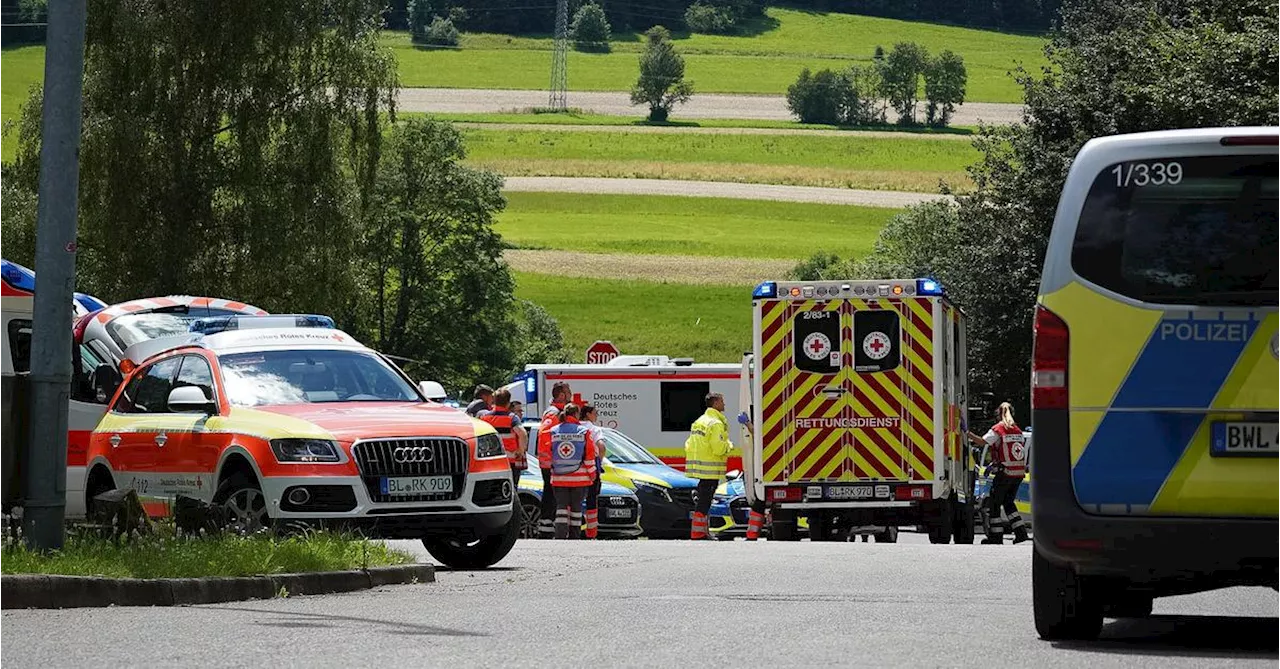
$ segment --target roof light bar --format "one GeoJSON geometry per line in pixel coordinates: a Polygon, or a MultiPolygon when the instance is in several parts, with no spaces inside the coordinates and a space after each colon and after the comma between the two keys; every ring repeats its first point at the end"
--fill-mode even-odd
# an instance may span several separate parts
{"type": "Polygon", "coordinates": [[[333,318],[321,315],[292,315],[273,315],[263,316],[237,315],[199,318],[192,321],[189,325],[190,332],[208,335],[231,330],[270,328],[320,328],[335,329],[333,318]]]}
{"type": "Polygon", "coordinates": [[[34,292],[35,288],[35,275],[33,271],[17,263],[7,260],[2,260],[0,263],[0,275],[6,283],[15,288],[28,292],[34,292]]]}
{"type": "Polygon", "coordinates": [[[944,289],[940,283],[932,279],[919,279],[917,282],[917,294],[922,296],[927,295],[932,295],[939,296],[944,294],[944,289]]]}
{"type": "Polygon", "coordinates": [[[755,288],[752,295],[753,299],[765,299],[777,297],[777,286],[776,282],[768,281],[760,284],[755,288]]]}

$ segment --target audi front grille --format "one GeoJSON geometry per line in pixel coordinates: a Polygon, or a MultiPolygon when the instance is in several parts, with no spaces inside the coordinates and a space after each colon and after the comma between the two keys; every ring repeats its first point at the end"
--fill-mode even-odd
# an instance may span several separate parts
{"type": "Polygon", "coordinates": [[[696,508],[696,489],[692,488],[679,488],[669,490],[669,494],[673,502],[685,508],[692,509],[696,508]]]}
{"type": "Polygon", "coordinates": [[[454,438],[394,438],[359,441],[353,445],[352,452],[370,498],[375,502],[422,502],[456,500],[462,495],[468,469],[470,450],[466,441],[454,438]],[[385,477],[442,476],[449,475],[453,478],[452,492],[405,495],[389,495],[381,493],[381,479],[385,477]]]}

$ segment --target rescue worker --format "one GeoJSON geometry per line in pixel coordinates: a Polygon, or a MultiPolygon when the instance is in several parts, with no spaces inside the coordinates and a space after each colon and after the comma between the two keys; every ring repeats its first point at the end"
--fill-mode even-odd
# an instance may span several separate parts
{"type": "Polygon", "coordinates": [[[517,401],[512,401],[510,405],[510,411],[515,417],[516,423],[522,423],[524,418],[524,406],[523,402],[517,401]]]}
{"type": "Polygon", "coordinates": [[[706,394],[705,402],[706,412],[694,422],[690,429],[691,433],[685,444],[686,456],[685,475],[698,480],[695,510],[692,517],[690,538],[696,540],[709,538],[709,512],[715,491],[726,474],[726,461],[732,446],[728,438],[727,420],[724,415],[725,401],[721,393],[706,394]]]}
{"type": "Polygon", "coordinates": [[[551,452],[551,480],[556,509],[554,525],[555,539],[579,538],[583,519],[582,511],[586,495],[598,477],[596,465],[596,444],[589,428],[579,422],[580,410],[578,405],[570,403],[566,405],[561,413],[561,421],[550,430],[551,452]]]}
{"type": "Polygon", "coordinates": [[[510,410],[510,391],[504,388],[493,393],[493,409],[479,418],[494,427],[502,441],[512,472],[513,493],[517,489],[521,473],[527,469],[527,432],[510,410]]]}
{"type": "Polygon", "coordinates": [[[491,407],[494,391],[488,386],[484,384],[476,385],[472,402],[466,407],[465,412],[472,417],[479,417],[482,412],[487,410],[491,407]]]}
{"type": "Polygon", "coordinates": [[[986,511],[990,519],[990,530],[981,544],[1002,544],[1004,531],[999,511],[1004,510],[1015,536],[1013,543],[1021,543],[1029,540],[1025,522],[1016,508],[1016,495],[1026,472],[1026,449],[1025,436],[1015,422],[1011,404],[1005,402],[1000,405],[998,411],[999,421],[981,437],[969,432],[969,440],[991,453],[991,464],[988,469],[992,474],[991,488],[986,503],[986,511]]]}
{"type": "Polygon", "coordinates": [[[595,422],[598,418],[596,406],[589,404],[582,404],[580,411],[582,425],[586,426],[596,445],[596,465],[597,477],[586,495],[585,524],[585,535],[587,539],[595,539],[598,535],[598,523],[599,515],[598,500],[601,488],[601,476],[603,472],[603,458],[605,454],[605,446],[601,431],[595,422]]]}
{"type": "Polygon", "coordinates": [[[538,525],[538,533],[541,538],[550,538],[554,533],[554,525],[556,510],[556,503],[552,492],[551,471],[551,430],[560,423],[561,413],[573,394],[568,382],[558,381],[552,385],[552,397],[549,405],[542,415],[539,430],[536,452],[543,480],[543,494],[541,502],[541,515],[538,525]]]}

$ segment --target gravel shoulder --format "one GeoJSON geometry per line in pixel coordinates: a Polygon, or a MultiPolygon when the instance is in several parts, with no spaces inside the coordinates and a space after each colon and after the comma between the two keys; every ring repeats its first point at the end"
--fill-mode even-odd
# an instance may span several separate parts
{"type": "Polygon", "coordinates": [[[670,196],[711,197],[852,205],[898,209],[924,202],[950,198],[938,194],[763,184],[653,179],[626,179],[583,177],[506,177],[505,190],[512,192],[552,192],[596,194],[664,195],[670,196]]]}
{"type": "Polygon", "coordinates": [[[972,141],[973,136],[960,134],[903,132],[872,130],[854,130],[786,128],[718,127],[693,127],[637,125],[581,125],[561,124],[454,122],[456,127],[489,130],[567,132],[622,133],[643,134],[679,134],[738,135],[781,135],[824,136],[854,138],[878,138],[912,140],[972,141]]]}
{"type": "MultiPolygon", "coordinates": [[[[546,106],[548,101],[547,92],[538,90],[458,89],[433,88],[405,88],[399,90],[398,109],[407,112],[491,113],[546,106]]],[[[676,108],[672,115],[676,119],[717,118],[767,120],[794,120],[782,96],[711,94],[697,94],[687,103],[676,108]]],[[[641,117],[643,110],[632,105],[627,92],[598,92],[572,91],[568,94],[568,106],[581,109],[587,113],[641,117]]],[[[1022,105],[1007,103],[974,103],[959,106],[952,121],[954,125],[1003,124],[1018,123],[1021,119],[1022,105]]]]}

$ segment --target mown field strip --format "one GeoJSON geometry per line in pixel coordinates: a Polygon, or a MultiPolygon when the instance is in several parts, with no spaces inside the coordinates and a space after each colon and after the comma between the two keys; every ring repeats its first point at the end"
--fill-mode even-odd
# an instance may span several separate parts
{"type": "Polygon", "coordinates": [[[505,191],[512,192],[653,195],[678,196],[844,205],[898,209],[923,202],[948,198],[938,194],[765,184],[653,179],[625,179],[582,177],[510,177],[506,179],[505,191]]]}
{"type": "Polygon", "coordinates": [[[651,281],[655,279],[689,285],[755,285],[762,281],[780,278],[794,267],[795,261],[752,258],[733,258],[673,255],[610,254],[555,250],[508,250],[503,256],[515,271],[580,278],[651,281]]]}
{"type": "Polygon", "coordinates": [[[515,118],[538,119],[530,122],[508,121],[467,121],[468,115],[460,114],[451,119],[448,115],[434,115],[447,120],[453,120],[457,127],[481,130],[502,131],[594,132],[603,133],[652,134],[771,135],[792,135],[801,136],[884,139],[897,140],[943,140],[971,142],[973,137],[966,133],[934,133],[885,130],[839,129],[824,127],[771,127],[675,125],[599,125],[567,123],[543,123],[537,121],[545,119],[554,120],[559,114],[533,114],[509,115],[515,118]]]}

